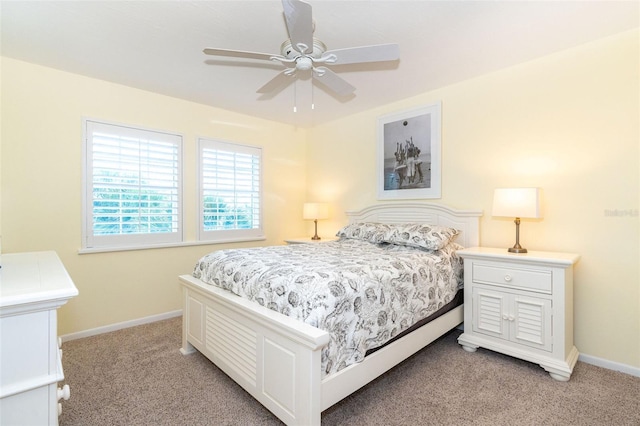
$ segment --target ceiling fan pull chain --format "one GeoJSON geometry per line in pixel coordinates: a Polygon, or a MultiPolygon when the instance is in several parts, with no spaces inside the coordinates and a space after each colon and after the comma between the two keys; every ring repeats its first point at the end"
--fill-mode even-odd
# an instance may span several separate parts
{"type": "Polygon", "coordinates": [[[315,109],[314,98],[314,85],[312,81],[311,84],[311,109],[313,110],[315,109]]]}
{"type": "Polygon", "coordinates": [[[294,104],[293,108],[293,112],[296,113],[297,111],[297,79],[294,83],[293,98],[294,96],[293,102],[294,104]]]}

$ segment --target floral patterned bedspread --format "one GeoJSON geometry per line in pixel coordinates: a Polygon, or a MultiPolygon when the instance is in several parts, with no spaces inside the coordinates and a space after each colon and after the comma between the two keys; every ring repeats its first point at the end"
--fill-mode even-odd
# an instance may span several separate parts
{"type": "Polygon", "coordinates": [[[430,315],[452,300],[458,289],[462,287],[462,261],[454,252],[461,247],[453,243],[440,250],[432,251],[391,244],[378,244],[352,239],[344,239],[334,242],[222,250],[210,253],[199,260],[192,275],[209,284],[215,285],[281,313],[331,333],[330,343],[322,350],[323,377],[362,360],[367,350],[380,346],[418,321],[430,315]]]}

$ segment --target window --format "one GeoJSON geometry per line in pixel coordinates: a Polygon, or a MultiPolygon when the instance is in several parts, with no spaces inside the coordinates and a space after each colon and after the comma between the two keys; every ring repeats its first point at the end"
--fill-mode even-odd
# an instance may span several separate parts
{"type": "Polygon", "coordinates": [[[199,239],[220,242],[251,240],[264,238],[262,226],[262,193],[261,186],[262,152],[260,148],[204,139],[199,139],[199,199],[199,239]]]}
{"type": "Polygon", "coordinates": [[[85,119],[83,124],[85,133],[84,224],[83,248],[95,249],[106,248],[131,248],[182,242],[182,192],[181,173],[182,137],[178,135],[112,124],[85,119]]]}

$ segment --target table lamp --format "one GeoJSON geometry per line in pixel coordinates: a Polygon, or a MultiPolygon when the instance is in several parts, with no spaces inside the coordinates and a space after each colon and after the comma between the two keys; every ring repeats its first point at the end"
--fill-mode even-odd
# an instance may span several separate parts
{"type": "Polygon", "coordinates": [[[318,240],[322,239],[318,236],[317,229],[317,221],[320,219],[324,219],[328,218],[328,205],[324,203],[305,203],[303,207],[303,218],[306,220],[314,220],[315,228],[315,235],[310,239],[314,240],[318,240]]]}
{"type": "Polygon", "coordinates": [[[514,246],[508,249],[508,252],[515,253],[527,253],[527,249],[522,247],[519,242],[519,227],[521,218],[541,218],[540,209],[540,188],[497,188],[494,193],[492,213],[493,216],[508,217],[515,217],[514,222],[516,226],[516,242],[514,246]]]}

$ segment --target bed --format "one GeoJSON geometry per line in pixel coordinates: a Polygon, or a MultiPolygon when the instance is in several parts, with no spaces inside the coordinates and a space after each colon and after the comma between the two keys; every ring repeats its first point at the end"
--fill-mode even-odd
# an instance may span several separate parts
{"type": "MultiPolygon", "coordinates": [[[[183,332],[181,353],[188,354],[198,350],[203,354],[287,425],[320,425],[321,412],[360,388],[461,323],[463,319],[462,304],[408,334],[404,334],[355,363],[327,374],[322,355],[332,339],[328,332],[236,295],[229,291],[207,283],[191,275],[179,276],[183,291],[183,332]]],[[[350,224],[365,223],[399,224],[408,223],[423,223],[454,228],[461,231],[454,241],[464,247],[478,246],[479,240],[479,218],[482,212],[455,210],[442,205],[423,203],[395,203],[375,205],[356,212],[346,212],[350,224]]]]}

